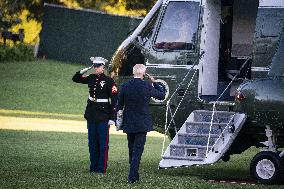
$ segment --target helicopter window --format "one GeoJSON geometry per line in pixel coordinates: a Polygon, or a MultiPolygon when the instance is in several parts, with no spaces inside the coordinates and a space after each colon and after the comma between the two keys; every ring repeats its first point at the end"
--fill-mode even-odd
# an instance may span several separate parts
{"type": "Polygon", "coordinates": [[[156,22],[158,17],[158,12],[159,14],[160,10],[159,8],[155,13],[151,20],[150,21],[147,25],[141,32],[137,37],[136,39],[140,44],[144,46],[150,38],[152,35],[155,25],[156,22]]]}
{"type": "Polygon", "coordinates": [[[198,28],[199,12],[199,2],[182,2],[170,2],[167,7],[159,27],[155,43],[154,42],[154,47],[158,49],[184,50],[195,50],[196,41],[198,28]]]}

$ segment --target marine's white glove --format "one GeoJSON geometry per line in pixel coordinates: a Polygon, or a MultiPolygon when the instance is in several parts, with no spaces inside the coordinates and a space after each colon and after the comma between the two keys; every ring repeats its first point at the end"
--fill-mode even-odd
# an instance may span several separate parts
{"type": "Polygon", "coordinates": [[[115,122],[113,120],[109,120],[108,123],[109,127],[111,125],[115,125],[115,122]]]}
{"type": "Polygon", "coordinates": [[[80,69],[80,74],[84,74],[85,73],[93,67],[94,66],[90,66],[90,67],[85,68],[81,70],[80,69]]]}

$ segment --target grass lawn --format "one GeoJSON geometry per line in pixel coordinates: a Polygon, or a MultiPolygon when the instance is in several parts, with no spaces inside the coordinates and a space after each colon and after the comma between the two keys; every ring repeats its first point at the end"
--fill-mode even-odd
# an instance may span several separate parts
{"type": "MultiPolygon", "coordinates": [[[[49,132],[31,132],[0,130],[0,188],[80,188],[168,188],[172,189],[191,188],[284,188],[284,186],[274,186],[231,184],[224,184],[207,181],[212,179],[219,180],[235,180],[241,182],[250,181],[249,166],[251,158],[257,153],[257,149],[252,148],[240,155],[234,155],[228,163],[223,162],[208,166],[161,170],[158,170],[163,138],[148,137],[140,169],[140,182],[131,186],[127,184],[128,162],[128,151],[125,136],[110,135],[109,167],[106,176],[88,173],[89,159],[86,134],[49,132]]],[[[83,65],[68,64],[52,61],[36,61],[34,62],[0,63],[0,115],[7,115],[37,117],[45,117],[65,119],[82,119],[88,93],[87,86],[73,83],[71,79],[74,73],[84,67],[83,65]]]]}
{"type": "Polygon", "coordinates": [[[126,136],[111,135],[108,166],[107,174],[104,176],[96,174],[90,174],[88,171],[89,162],[88,157],[87,138],[86,134],[70,133],[44,132],[25,132],[4,130],[0,130],[0,188],[57,188],[61,189],[66,188],[170,188],[168,189],[196,188],[284,188],[283,186],[274,186],[231,184],[213,183],[207,180],[213,179],[220,180],[234,180],[245,181],[249,180],[249,162],[252,156],[256,153],[256,149],[251,149],[241,155],[234,155],[230,161],[226,163],[223,162],[208,166],[161,170],[157,169],[160,158],[162,138],[148,137],[140,168],[140,174],[141,180],[139,183],[132,185],[127,184],[128,162],[128,156],[126,140],[126,136]]]}
{"type": "MultiPolygon", "coordinates": [[[[75,72],[85,67],[82,65],[69,64],[53,61],[37,61],[33,62],[0,63],[0,108],[12,110],[23,110],[37,112],[43,112],[53,113],[45,117],[57,117],[53,114],[77,114],[81,116],[84,112],[88,91],[87,86],[74,83],[71,79],[75,72]]],[[[64,118],[64,115],[60,116],[64,118]]]]}

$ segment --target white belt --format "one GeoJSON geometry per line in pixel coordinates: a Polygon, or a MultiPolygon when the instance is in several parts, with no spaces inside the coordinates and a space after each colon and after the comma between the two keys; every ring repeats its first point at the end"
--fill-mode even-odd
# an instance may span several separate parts
{"type": "Polygon", "coordinates": [[[90,97],[88,97],[90,101],[97,102],[109,102],[109,99],[95,99],[89,96],[90,97]]]}

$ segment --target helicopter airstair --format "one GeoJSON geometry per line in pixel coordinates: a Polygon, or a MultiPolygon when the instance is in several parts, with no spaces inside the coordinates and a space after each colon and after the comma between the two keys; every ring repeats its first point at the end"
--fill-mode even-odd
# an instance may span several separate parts
{"type": "Polygon", "coordinates": [[[159,164],[159,168],[163,168],[178,167],[196,165],[211,164],[216,162],[222,158],[233,142],[244,124],[247,115],[239,113],[224,111],[219,111],[195,110],[189,116],[183,125],[177,133],[167,148],[165,152],[162,156],[162,159],[159,164]]]}

